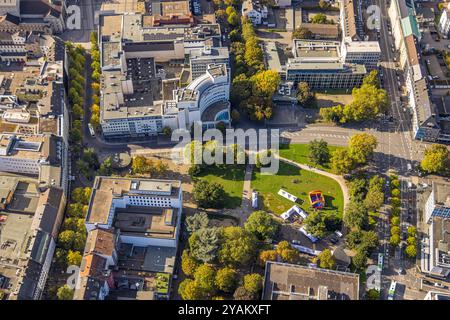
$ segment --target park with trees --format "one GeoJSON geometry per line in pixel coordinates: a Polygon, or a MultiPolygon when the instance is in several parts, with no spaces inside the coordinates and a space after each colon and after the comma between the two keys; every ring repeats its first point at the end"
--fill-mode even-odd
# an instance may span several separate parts
{"type": "Polygon", "coordinates": [[[347,205],[343,221],[345,225],[349,230],[346,240],[347,247],[355,251],[355,254],[352,259],[353,267],[357,270],[361,270],[366,266],[368,257],[378,245],[378,236],[375,228],[376,224],[377,212],[384,203],[384,186],[385,182],[383,178],[377,175],[369,176],[363,172],[358,175],[353,177],[349,184],[350,203],[347,205]]]}
{"type": "MultiPolygon", "coordinates": [[[[263,211],[256,211],[251,214],[244,227],[235,226],[217,227],[211,226],[209,215],[203,212],[198,212],[193,215],[186,217],[185,226],[188,236],[187,247],[183,250],[181,260],[181,267],[186,278],[179,285],[178,292],[183,300],[204,299],[212,300],[221,299],[225,297],[239,299],[259,299],[262,288],[263,277],[257,272],[253,271],[253,266],[258,266],[258,259],[267,247],[266,240],[271,239],[276,236],[278,229],[278,223],[267,213],[263,211]]],[[[296,252],[285,252],[282,256],[292,256],[299,253],[294,249],[290,249],[296,252]]],[[[279,249],[280,254],[290,246],[286,241],[286,246],[279,249]]]]}

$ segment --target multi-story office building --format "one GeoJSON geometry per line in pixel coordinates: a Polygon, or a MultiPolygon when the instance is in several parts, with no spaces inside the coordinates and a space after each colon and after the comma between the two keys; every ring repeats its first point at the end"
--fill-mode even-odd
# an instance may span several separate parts
{"type": "Polygon", "coordinates": [[[285,73],[284,79],[297,83],[300,82],[308,82],[311,88],[317,89],[338,88],[351,88],[360,86],[364,77],[368,72],[363,64],[346,63],[341,51],[341,44],[335,41],[300,40],[295,39],[292,51],[294,58],[288,60],[286,64],[281,68],[285,73]]]}
{"type": "Polygon", "coordinates": [[[381,49],[378,41],[347,41],[344,39],[341,46],[341,52],[343,59],[346,63],[361,64],[365,66],[368,72],[372,70],[377,68],[381,58],[381,49]]]}
{"type": "Polygon", "coordinates": [[[63,185],[61,168],[63,155],[63,144],[61,138],[53,135],[42,134],[30,135],[0,134],[0,171],[38,176],[43,186],[57,185],[59,186],[63,185]]]}
{"type": "Polygon", "coordinates": [[[219,122],[229,123],[229,93],[230,85],[228,49],[214,46],[220,44],[220,28],[216,25],[200,25],[194,28],[177,27],[171,28],[164,27],[156,28],[146,25],[143,15],[108,15],[100,17],[100,32],[102,71],[101,108],[101,124],[103,133],[106,138],[125,137],[135,137],[157,135],[165,126],[175,129],[189,129],[194,122],[201,122],[205,128],[215,125],[219,122]],[[190,56],[192,83],[187,79],[166,79],[167,75],[163,65],[184,66],[186,56],[190,56]],[[186,88],[181,88],[181,82],[188,84],[186,88]],[[183,98],[189,96],[189,103],[183,98]]]}
{"type": "Polygon", "coordinates": [[[229,69],[229,53],[228,48],[223,47],[213,48],[208,46],[202,49],[192,50],[189,57],[190,61],[191,75],[191,79],[194,80],[199,77],[205,74],[207,69],[207,66],[213,64],[225,64],[229,69]]]}
{"type": "Polygon", "coordinates": [[[79,300],[104,300],[108,295],[112,298],[145,299],[167,299],[169,292],[161,292],[154,284],[162,278],[167,279],[165,285],[169,288],[173,272],[179,236],[182,211],[182,190],[180,181],[145,179],[136,179],[97,177],[94,183],[86,220],[88,235],[80,273],[74,299],[79,300]]]}
{"type": "MultiPolygon", "coordinates": [[[[174,99],[177,105],[177,109],[178,127],[184,129],[189,129],[192,123],[201,123],[204,129],[214,127],[216,123],[222,121],[226,123],[230,118],[229,112],[230,108],[229,100],[230,88],[230,75],[225,64],[208,65],[206,73],[192,81],[187,87],[180,89],[174,90],[174,99]]],[[[169,124],[168,119],[165,123],[169,124]]]]}
{"type": "Polygon", "coordinates": [[[432,277],[443,279],[450,280],[450,191],[450,184],[447,182],[440,182],[434,181],[431,186],[431,190],[424,190],[424,197],[429,193],[428,197],[423,209],[423,219],[428,225],[428,232],[424,233],[424,236],[421,242],[420,259],[421,271],[432,277]]]}

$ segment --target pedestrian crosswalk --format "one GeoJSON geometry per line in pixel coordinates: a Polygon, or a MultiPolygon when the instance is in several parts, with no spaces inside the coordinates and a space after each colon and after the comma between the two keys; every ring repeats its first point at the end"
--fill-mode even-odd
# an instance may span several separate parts
{"type": "Polygon", "coordinates": [[[279,134],[276,133],[272,133],[273,138],[274,137],[289,138],[298,137],[302,137],[310,139],[319,138],[332,138],[345,140],[349,140],[349,136],[348,135],[344,135],[329,133],[325,133],[313,132],[307,131],[309,132],[301,131],[292,132],[288,131],[284,131],[279,134]]]}

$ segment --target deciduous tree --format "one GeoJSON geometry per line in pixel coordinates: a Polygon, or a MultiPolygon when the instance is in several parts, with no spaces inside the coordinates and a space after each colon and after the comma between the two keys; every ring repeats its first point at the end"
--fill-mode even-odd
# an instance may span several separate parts
{"type": "Polygon", "coordinates": [[[332,170],[338,174],[345,174],[350,172],[354,168],[355,164],[353,159],[350,155],[347,149],[338,149],[333,152],[331,158],[331,162],[330,160],[332,170]]]}
{"type": "Polygon", "coordinates": [[[221,249],[219,251],[219,261],[224,264],[229,265],[244,265],[250,262],[255,256],[256,247],[257,243],[254,235],[239,227],[230,226],[223,229],[223,241],[221,249]]]}
{"type": "Polygon", "coordinates": [[[336,264],[334,257],[333,257],[331,252],[330,249],[324,249],[318,256],[319,264],[320,268],[330,269],[334,269],[336,264]]]}
{"type": "Polygon", "coordinates": [[[272,239],[275,235],[279,227],[279,223],[270,216],[267,212],[263,211],[254,211],[249,217],[245,223],[245,230],[256,235],[260,240],[272,239]]]}
{"type": "Polygon", "coordinates": [[[441,173],[446,170],[449,163],[450,154],[448,149],[446,146],[438,144],[433,144],[425,150],[424,157],[421,162],[421,168],[428,173],[441,173]]]}
{"type": "Polygon", "coordinates": [[[324,140],[323,139],[317,140],[319,139],[313,139],[309,144],[309,159],[314,163],[319,165],[323,165],[329,162],[330,158],[330,152],[328,147],[328,143],[324,140]]]}
{"type": "Polygon", "coordinates": [[[74,289],[70,288],[67,284],[57,289],[57,296],[58,300],[71,300],[73,299],[74,289]]]}
{"type": "Polygon", "coordinates": [[[188,250],[184,250],[182,254],[181,261],[181,267],[184,274],[188,276],[193,276],[196,270],[200,264],[200,262],[198,261],[190,255],[187,251],[188,250]]]}
{"type": "Polygon", "coordinates": [[[255,295],[259,293],[262,288],[262,285],[263,279],[261,275],[256,273],[251,273],[253,274],[248,274],[244,276],[244,286],[245,290],[255,295]]]}
{"type": "Polygon", "coordinates": [[[305,27],[299,27],[292,32],[292,39],[309,39],[313,38],[313,34],[310,30],[305,27]]]}
{"type": "Polygon", "coordinates": [[[378,144],[377,139],[373,135],[365,133],[356,134],[351,137],[349,143],[349,154],[357,163],[361,164],[365,164],[373,155],[374,151],[378,144]]]}
{"type": "Polygon", "coordinates": [[[233,268],[225,267],[223,268],[218,270],[216,275],[216,279],[215,279],[217,287],[221,290],[228,293],[232,292],[235,290],[238,283],[238,276],[237,272],[233,268]]]}

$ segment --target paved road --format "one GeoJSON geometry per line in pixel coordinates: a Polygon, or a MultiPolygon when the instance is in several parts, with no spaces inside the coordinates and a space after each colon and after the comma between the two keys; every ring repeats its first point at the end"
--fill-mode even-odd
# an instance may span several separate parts
{"type": "Polygon", "coordinates": [[[94,15],[96,8],[99,8],[101,1],[97,0],[80,0],[79,3],[81,18],[81,30],[66,30],[61,36],[62,39],[71,41],[75,43],[83,45],[86,49],[90,49],[90,33],[95,27],[94,19],[94,15]]]}
{"type": "MultiPolygon", "coordinates": [[[[391,48],[394,39],[388,34],[387,22],[388,18],[386,0],[376,0],[373,2],[381,8],[381,33],[380,44],[382,51],[382,64],[384,85],[391,100],[391,108],[389,113],[396,119],[395,128],[396,133],[394,134],[391,127],[386,127],[387,122],[382,123],[384,131],[388,133],[381,136],[381,150],[379,160],[388,162],[388,169],[394,168],[399,174],[401,185],[402,208],[400,216],[402,230],[406,230],[409,222],[405,221],[408,212],[407,208],[411,208],[416,212],[413,202],[409,202],[415,198],[415,192],[410,190],[407,185],[410,178],[408,176],[408,164],[415,165],[421,158],[421,153],[423,149],[420,144],[412,139],[411,128],[411,120],[408,112],[404,112],[403,107],[400,101],[400,94],[397,81],[397,75],[395,69],[394,57],[397,53],[392,53],[391,48]]],[[[399,281],[400,287],[404,290],[402,298],[407,298],[415,295],[410,291],[418,291],[414,281],[416,277],[415,270],[415,264],[407,260],[402,251],[397,249],[389,254],[394,257],[389,257],[382,278],[382,297],[386,298],[388,286],[392,280],[399,281]],[[407,273],[404,275],[398,275],[396,271],[403,267],[407,273]]],[[[388,243],[390,235],[389,217],[386,213],[382,218],[379,228],[382,238],[380,251],[385,253],[389,246],[388,243]]],[[[415,225],[415,216],[409,221],[415,225]]]]}

